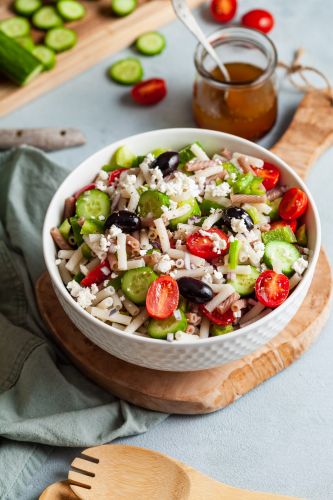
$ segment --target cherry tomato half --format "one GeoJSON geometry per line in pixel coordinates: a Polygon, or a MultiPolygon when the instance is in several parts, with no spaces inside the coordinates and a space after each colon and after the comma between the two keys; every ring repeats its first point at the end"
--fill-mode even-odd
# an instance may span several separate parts
{"type": "Polygon", "coordinates": [[[271,224],[271,229],[278,229],[282,227],[289,226],[292,230],[295,234],[295,232],[297,228],[297,221],[295,220],[286,221],[280,220],[282,221],[276,221],[271,224]]]}
{"type": "Polygon", "coordinates": [[[167,89],[165,80],[157,78],[153,78],[141,82],[137,84],[132,88],[131,93],[133,100],[142,105],[151,105],[156,104],[162,100],[167,94],[167,89]]]}
{"type": "Polygon", "coordinates": [[[114,170],[110,172],[108,182],[109,185],[111,185],[113,184],[115,180],[119,178],[123,170],[127,170],[124,168],[121,168],[114,170]]]}
{"type": "Polygon", "coordinates": [[[179,291],[177,283],[171,276],[159,276],[150,286],[146,298],[146,308],[149,315],[150,316],[156,319],[164,319],[170,316],[178,306],[179,298],[179,291]]]}
{"type": "Polygon", "coordinates": [[[96,185],[94,182],[83,187],[74,194],[75,199],[77,199],[82,193],[87,191],[90,190],[95,189],[96,185]]]}
{"type": "Polygon", "coordinates": [[[271,270],[266,270],[260,274],[256,281],[255,288],[255,293],[258,300],[260,302],[267,307],[274,308],[278,306],[284,302],[288,296],[289,292],[289,281],[287,277],[283,274],[279,274],[271,270]]]}
{"type": "Polygon", "coordinates": [[[203,235],[198,231],[190,235],[187,239],[186,244],[187,248],[191,254],[209,260],[218,257],[227,253],[229,246],[228,236],[221,230],[216,228],[212,228],[205,231],[208,233],[217,234],[221,240],[225,241],[226,245],[225,249],[221,249],[221,253],[217,253],[214,249],[214,242],[209,236],[203,235]]]}
{"type": "Polygon", "coordinates": [[[221,23],[225,23],[231,20],[235,16],[237,8],[237,0],[211,0],[210,8],[212,15],[216,21],[221,23]]]}
{"type": "Polygon", "coordinates": [[[199,311],[211,321],[211,322],[220,326],[226,326],[235,322],[235,318],[233,313],[231,309],[227,310],[224,314],[219,313],[217,309],[211,312],[207,311],[204,305],[199,305],[199,311]]]}
{"type": "Polygon", "coordinates": [[[306,211],[308,203],[308,199],[306,194],[302,190],[298,188],[290,188],[284,195],[279,206],[279,214],[281,218],[288,221],[299,218],[306,211]]]}
{"type": "Polygon", "coordinates": [[[258,30],[264,33],[270,32],[274,25],[274,19],[271,13],[265,10],[259,9],[254,9],[244,14],[241,20],[242,25],[246,27],[258,30]]]}
{"type": "Polygon", "coordinates": [[[268,163],[269,162],[264,162],[264,166],[261,168],[254,168],[252,167],[256,175],[263,178],[263,184],[266,189],[266,190],[270,190],[274,188],[277,184],[279,180],[280,176],[280,172],[278,168],[272,164],[268,163]]]}

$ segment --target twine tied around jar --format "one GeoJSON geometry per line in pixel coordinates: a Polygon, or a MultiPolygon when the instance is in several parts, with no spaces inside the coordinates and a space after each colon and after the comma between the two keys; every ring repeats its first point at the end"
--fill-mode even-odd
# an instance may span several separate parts
{"type": "Polygon", "coordinates": [[[286,75],[289,81],[294,87],[303,92],[307,92],[313,90],[320,90],[311,83],[308,79],[305,74],[306,71],[311,72],[319,76],[323,81],[325,83],[327,94],[332,106],[333,106],[333,89],[331,84],[329,80],[324,73],[317,69],[311,66],[301,65],[300,60],[305,52],[303,48],[300,48],[296,50],[293,61],[290,65],[285,63],[281,61],[278,62],[278,66],[286,70],[286,75]],[[304,83],[302,84],[296,81],[294,77],[297,73],[301,79],[304,83]]]}

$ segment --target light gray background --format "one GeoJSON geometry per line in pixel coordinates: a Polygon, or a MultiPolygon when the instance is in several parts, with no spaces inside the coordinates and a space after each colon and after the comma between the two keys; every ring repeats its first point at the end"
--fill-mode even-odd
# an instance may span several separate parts
{"type": "MultiPolygon", "coordinates": [[[[221,481],[242,487],[300,496],[320,500],[333,499],[333,321],[332,318],[323,331],[317,343],[295,364],[224,410],[210,415],[193,417],[173,416],[144,435],[122,440],[127,443],[157,450],[181,460],[221,481]]],[[[146,77],[160,76],[167,79],[169,91],[168,98],[158,106],[151,108],[140,108],[130,102],[127,89],[111,83],[105,75],[107,67],[117,58],[134,53],[129,49],[105,61],[46,95],[0,120],[3,127],[54,126],[79,126],[87,136],[88,143],[83,147],[52,154],[52,158],[67,165],[69,170],[98,149],[121,138],[138,132],[167,127],[194,126],[191,115],[191,90],[194,73],[192,61],[195,41],[177,21],[162,30],[167,37],[168,49],[161,56],[154,58],[142,58],[146,77]]],[[[280,59],[289,62],[295,48],[302,46],[306,49],[305,61],[324,71],[333,80],[332,50],[333,44],[332,16],[333,12],[333,0],[264,0],[240,0],[239,15],[251,8],[269,8],[274,14],[277,23],[271,35],[277,46],[280,59]]],[[[333,254],[332,175],[333,149],[319,160],[310,175],[308,182],[319,208],[323,229],[323,242],[332,260],[333,254]]],[[[26,495],[27,500],[34,498],[50,483],[65,478],[71,461],[78,451],[74,449],[59,449],[52,454],[41,473],[34,480],[26,495]]],[[[287,126],[301,95],[285,85],[281,85],[279,119],[273,131],[261,143],[270,147],[287,126]]],[[[196,14],[206,32],[211,32],[218,27],[209,18],[207,7],[201,7],[196,14]]]]}

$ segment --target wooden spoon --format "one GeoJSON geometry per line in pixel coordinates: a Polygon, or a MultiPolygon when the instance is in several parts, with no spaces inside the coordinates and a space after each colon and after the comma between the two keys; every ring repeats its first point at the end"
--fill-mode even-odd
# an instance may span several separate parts
{"type": "Polygon", "coordinates": [[[68,476],[71,488],[78,497],[84,500],[102,500],[106,499],[121,500],[137,499],[144,500],[214,500],[218,499],[233,500],[268,500],[291,499],[296,497],[281,496],[273,494],[254,492],[229,486],[214,480],[195,470],[163,454],[143,448],[121,445],[105,445],[84,450],[80,457],[76,458],[71,465],[72,469],[68,476]]]}

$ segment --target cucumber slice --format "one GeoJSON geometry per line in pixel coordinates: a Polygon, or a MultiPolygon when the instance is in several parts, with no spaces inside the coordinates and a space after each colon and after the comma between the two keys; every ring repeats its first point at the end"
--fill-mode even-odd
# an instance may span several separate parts
{"type": "Polygon", "coordinates": [[[302,246],[304,246],[306,247],[308,243],[308,240],[306,226],[307,225],[303,224],[297,229],[296,233],[297,243],[302,246]]]}
{"type": "Polygon", "coordinates": [[[110,198],[106,193],[96,189],[91,189],[93,190],[86,191],[79,196],[76,202],[76,215],[79,217],[83,217],[86,219],[98,219],[98,217],[102,215],[106,219],[110,215],[111,205],[110,198]]]}
{"type": "Polygon", "coordinates": [[[251,273],[246,275],[237,275],[235,280],[229,280],[228,283],[230,283],[241,296],[245,296],[249,295],[253,293],[256,281],[260,274],[260,273],[255,267],[251,266],[251,273]]]}
{"type": "Polygon", "coordinates": [[[75,31],[67,28],[54,28],[47,32],[44,42],[46,46],[47,46],[56,52],[62,52],[70,49],[76,45],[77,39],[77,35],[75,31]]]}
{"type": "Polygon", "coordinates": [[[177,229],[177,225],[180,223],[186,223],[190,217],[195,216],[201,216],[201,211],[199,206],[198,203],[195,198],[190,198],[192,199],[185,200],[179,203],[178,206],[181,207],[179,206],[189,205],[190,207],[188,211],[185,215],[178,217],[169,221],[169,225],[171,230],[177,229]]]}
{"type": "Polygon", "coordinates": [[[268,204],[271,208],[271,210],[269,213],[270,221],[273,222],[279,219],[279,206],[281,202],[282,198],[283,197],[280,197],[274,200],[275,201],[268,202],[268,204]]]}
{"type": "Polygon", "coordinates": [[[147,293],[150,286],[153,281],[158,277],[156,273],[149,267],[143,267],[141,268],[133,269],[125,272],[125,273],[121,279],[121,287],[123,292],[127,298],[133,302],[138,305],[144,305],[145,303],[147,293]]]}
{"type": "Polygon", "coordinates": [[[22,37],[30,34],[30,25],[28,20],[22,17],[15,16],[4,20],[0,22],[0,29],[3,33],[9,37],[13,38],[22,37]]]}
{"type": "Polygon", "coordinates": [[[290,243],[294,243],[297,241],[294,233],[290,227],[291,226],[283,226],[283,227],[275,229],[262,233],[262,239],[265,245],[269,242],[272,241],[280,241],[290,243]]]}
{"type": "Polygon", "coordinates": [[[138,59],[134,58],[128,58],[117,61],[108,69],[108,74],[112,80],[120,84],[125,85],[132,85],[142,80],[143,76],[143,69],[141,63],[138,59]]]}
{"type": "Polygon", "coordinates": [[[81,228],[80,233],[81,235],[96,234],[102,234],[104,231],[104,223],[101,221],[94,219],[86,219],[83,224],[81,228]]]}
{"type": "Polygon", "coordinates": [[[213,324],[210,330],[211,337],[212,336],[217,336],[226,334],[231,332],[235,329],[234,328],[232,325],[220,326],[213,324]]]}
{"type": "Polygon", "coordinates": [[[18,14],[29,17],[30,16],[42,6],[42,1],[40,0],[16,0],[14,4],[14,9],[18,14]]]}
{"type": "Polygon", "coordinates": [[[78,217],[75,216],[70,218],[70,222],[74,238],[75,242],[76,243],[78,247],[83,243],[83,238],[81,234],[81,227],[79,223],[78,222],[78,217]]]}
{"type": "MultiPolygon", "coordinates": [[[[191,160],[195,158],[195,156],[191,149],[192,144],[190,144],[188,145],[179,151],[179,154],[180,164],[185,164],[191,160]]],[[[197,141],[196,140],[194,144],[196,144],[203,149],[202,145],[197,141]]]]}
{"type": "Polygon", "coordinates": [[[137,156],[126,146],[120,146],[116,151],[113,158],[116,164],[116,168],[122,167],[123,168],[129,168],[133,166],[136,162],[137,160],[137,156]]]}
{"type": "Polygon", "coordinates": [[[4,74],[15,83],[21,85],[27,84],[43,70],[43,67],[39,60],[36,58],[29,52],[22,47],[13,39],[7,36],[0,31],[0,72],[4,74]]]}
{"type": "Polygon", "coordinates": [[[156,190],[147,190],[141,194],[138,205],[138,212],[141,217],[146,217],[151,216],[154,218],[158,218],[163,214],[162,206],[169,207],[170,203],[169,198],[167,195],[160,192],[156,190]]]}
{"type": "Polygon", "coordinates": [[[27,36],[15,38],[15,41],[21,45],[24,49],[30,52],[32,52],[35,47],[34,42],[31,36],[29,35],[27,35],[27,36]]]}
{"type": "Polygon", "coordinates": [[[69,219],[65,219],[59,227],[59,230],[62,236],[67,240],[69,236],[71,229],[71,225],[68,220],[69,219]]]}
{"type": "Polygon", "coordinates": [[[117,16],[121,17],[129,15],[130,13],[134,11],[137,5],[137,0],[112,0],[111,4],[112,12],[117,16]]]}
{"type": "Polygon", "coordinates": [[[32,51],[33,55],[42,62],[45,71],[46,70],[50,70],[54,67],[56,63],[56,59],[55,52],[51,49],[47,47],[42,45],[37,45],[32,51]]]}
{"type": "Polygon", "coordinates": [[[81,19],[85,16],[86,11],[84,6],[80,3],[74,0],[62,0],[57,3],[57,9],[62,18],[66,21],[75,21],[81,19]]]}
{"type": "Polygon", "coordinates": [[[301,255],[297,248],[293,244],[281,241],[270,241],[265,247],[264,257],[263,258],[266,265],[270,268],[277,267],[281,269],[281,272],[287,276],[291,276],[294,272],[292,268],[294,263],[301,255]]]}
{"type": "Polygon", "coordinates": [[[42,30],[48,30],[62,25],[63,23],[62,19],[53,6],[44,6],[35,13],[32,18],[32,22],[35,27],[42,30]]]}
{"type": "Polygon", "coordinates": [[[211,209],[221,209],[225,208],[221,205],[213,201],[207,199],[203,199],[199,206],[200,206],[201,213],[203,216],[207,216],[211,214],[211,209]]]}
{"type": "Polygon", "coordinates": [[[168,318],[162,320],[152,319],[149,322],[147,331],[150,336],[157,339],[166,339],[168,333],[175,333],[178,331],[185,331],[187,327],[187,320],[185,315],[183,311],[180,308],[179,310],[181,317],[182,318],[178,320],[172,315],[168,318]]]}
{"type": "Polygon", "coordinates": [[[159,54],[164,50],[166,46],[166,42],[165,37],[161,34],[157,32],[147,32],[139,37],[136,41],[135,46],[138,51],[145,55],[151,56],[159,54]]]}

